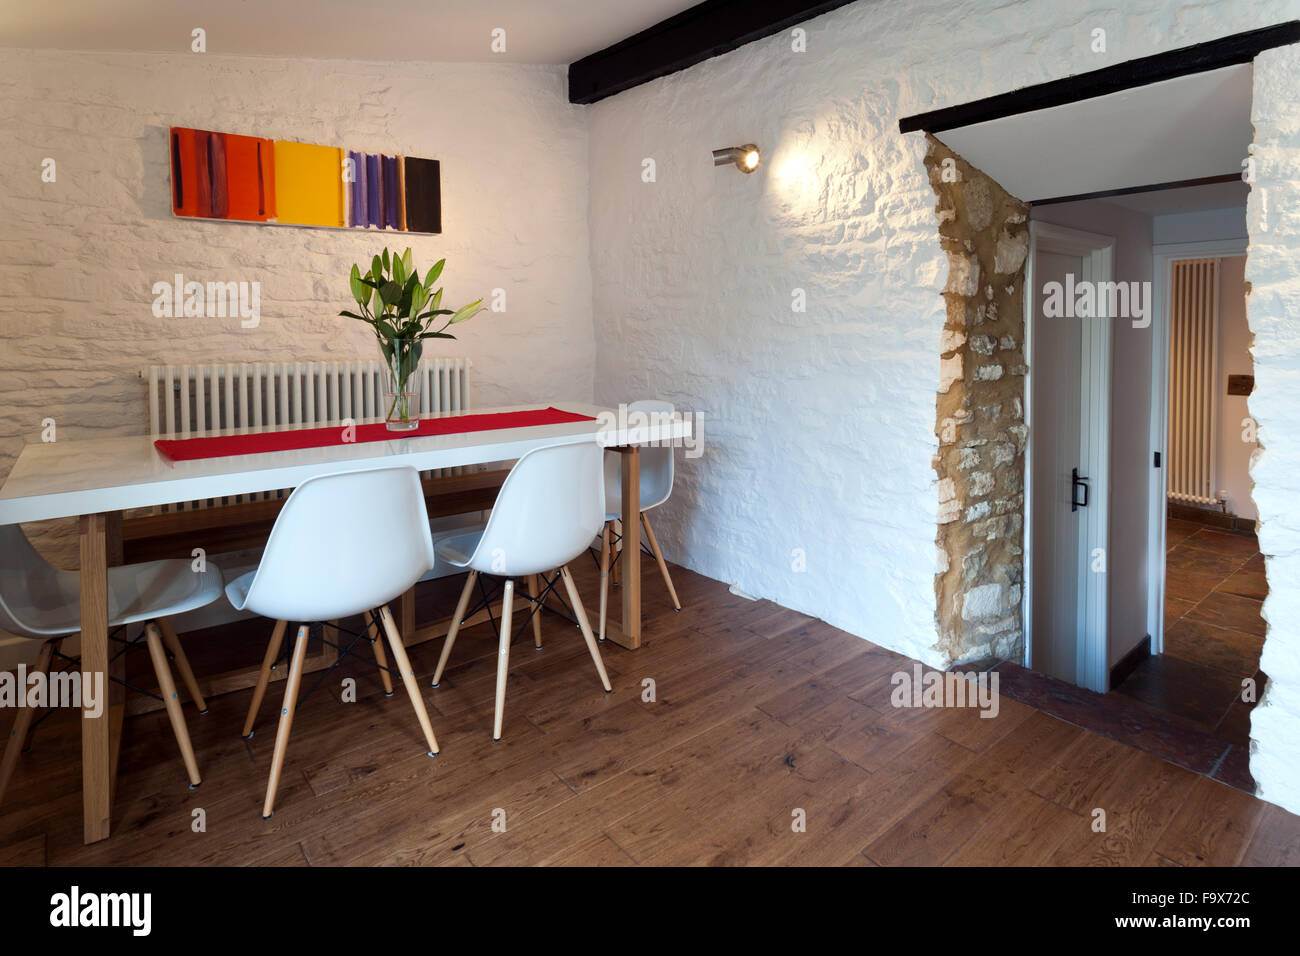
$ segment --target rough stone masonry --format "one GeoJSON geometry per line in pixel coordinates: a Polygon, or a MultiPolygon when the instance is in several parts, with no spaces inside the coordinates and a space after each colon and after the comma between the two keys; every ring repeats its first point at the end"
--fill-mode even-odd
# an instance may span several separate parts
{"type": "Polygon", "coordinates": [[[991,657],[1020,660],[1023,652],[1021,601],[1023,574],[1023,475],[1027,430],[1024,420],[1026,372],[1022,288],[1029,241],[1027,206],[930,136],[925,163],[935,192],[941,242],[950,266],[943,293],[948,311],[941,342],[941,370],[936,412],[939,450],[935,460],[939,491],[938,570],[935,583],[939,649],[950,664],[991,657]]]}

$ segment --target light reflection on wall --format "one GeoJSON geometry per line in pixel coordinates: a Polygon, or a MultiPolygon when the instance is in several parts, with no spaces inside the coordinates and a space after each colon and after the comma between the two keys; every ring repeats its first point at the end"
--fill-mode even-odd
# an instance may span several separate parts
{"type": "Polygon", "coordinates": [[[777,205],[776,210],[782,215],[802,220],[819,207],[823,184],[816,168],[818,155],[811,135],[805,134],[797,137],[791,136],[779,143],[773,153],[771,161],[772,174],[769,178],[769,193],[777,205]]]}

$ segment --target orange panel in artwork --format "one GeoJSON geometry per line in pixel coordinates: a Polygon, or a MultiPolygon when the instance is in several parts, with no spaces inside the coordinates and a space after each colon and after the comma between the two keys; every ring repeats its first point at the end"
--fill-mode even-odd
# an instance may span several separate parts
{"type": "Polygon", "coordinates": [[[220,134],[225,142],[227,177],[228,208],[225,218],[246,221],[265,221],[276,217],[273,140],[233,134],[220,134]]]}

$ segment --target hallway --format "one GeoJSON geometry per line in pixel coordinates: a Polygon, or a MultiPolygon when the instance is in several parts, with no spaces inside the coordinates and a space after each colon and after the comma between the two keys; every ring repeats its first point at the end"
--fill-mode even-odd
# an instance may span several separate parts
{"type": "Polygon", "coordinates": [[[1254,678],[1257,698],[1266,679],[1258,669],[1266,627],[1260,611],[1267,592],[1263,561],[1255,534],[1219,530],[1186,520],[1170,519],[1167,527],[1165,653],[1145,660],[1115,691],[1182,720],[1228,744],[1248,750],[1252,703],[1242,701],[1242,680],[1254,678]]]}

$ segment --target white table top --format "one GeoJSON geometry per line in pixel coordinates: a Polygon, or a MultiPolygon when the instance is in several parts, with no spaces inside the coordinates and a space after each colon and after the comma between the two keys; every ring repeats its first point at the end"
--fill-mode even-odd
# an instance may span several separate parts
{"type": "MultiPolygon", "coordinates": [[[[161,505],[295,487],[310,477],[340,471],[409,464],[420,471],[516,459],[534,448],[552,444],[596,440],[606,446],[666,442],[691,436],[691,422],[682,419],[632,427],[618,420],[616,410],[584,403],[566,402],[554,406],[598,420],[340,445],[307,449],[175,462],[158,453],[149,435],[27,444],[0,490],[0,525],[161,505]]],[[[477,409],[463,414],[483,414],[546,408],[544,404],[477,409]]],[[[207,434],[242,434],[247,430],[235,429],[207,434]]]]}

